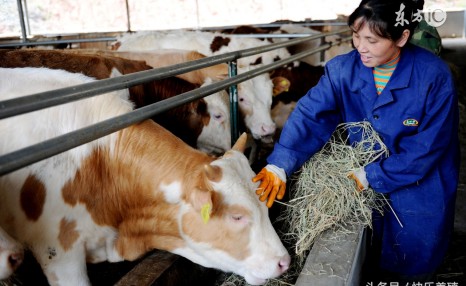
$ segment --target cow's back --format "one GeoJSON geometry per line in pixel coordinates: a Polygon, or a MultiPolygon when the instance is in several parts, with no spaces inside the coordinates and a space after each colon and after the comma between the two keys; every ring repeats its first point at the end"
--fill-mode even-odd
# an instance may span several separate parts
{"type": "MultiPolygon", "coordinates": [[[[81,53],[73,53],[56,50],[32,50],[0,50],[0,67],[10,68],[25,67],[46,67],[52,69],[64,70],[74,73],[80,73],[98,79],[105,79],[110,77],[113,69],[117,69],[123,75],[149,70],[153,68],[142,61],[132,60],[116,56],[81,53]]],[[[210,117],[205,100],[200,99],[181,105],[163,113],[151,117],[193,147],[197,147],[198,138],[203,130],[208,124],[210,117]]],[[[170,77],[147,82],[129,88],[130,98],[135,103],[135,107],[139,108],[198,88],[200,84],[192,83],[177,77],[170,77]]],[[[216,132],[221,132],[219,136],[224,135],[229,129],[216,128],[216,132]]],[[[224,147],[226,140],[218,139],[219,146],[224,147]]]]}
{"type": "Polygon", "coordinates": [[[109,77],[114,67],[122,74],[126,74],[152,69],[143,61],[130,61],[117,57],[106,57],[94,55],[76,54],[72,56],[66,52],[58,50],[25,49],[23,50],[10,50],[0,50],[0,67],[6,68],[29,67],[46,67],[52,69],[60,69],[75,73],[80,73],[98,79],[104,79],[109,77]]]}

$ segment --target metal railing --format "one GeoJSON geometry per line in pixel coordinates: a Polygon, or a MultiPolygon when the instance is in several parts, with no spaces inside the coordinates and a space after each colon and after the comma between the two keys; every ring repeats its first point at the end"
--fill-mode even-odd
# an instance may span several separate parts
{"type": "Polygon", "coordinates": [[[111,41],[115,41],[118,39],[114,37],[99,37],[97,38],[74,39],[64,39],[58,40],[60,39],[52,40],[45,40],[33,41],[29,40],[21,42],[0,43],[0,48],[13,48],[27,46],[27,47],[32,46],[38,46],[53,45],[66,44],[81,43],[98,42],[111,41]]]}
{"type": "MultiPolygon", "coordinates": [[[[282,66],[312,54],[323,51],[339,43],[328,43],[315,49],[302,52],[272,63],[206,86],[195,89],[138,109],[123,115],[118,116],[31,146],[0,156],[0,176],[86,143],[107,135],[146,119],[177,106],[201,98],[282,66]]],[[[273,50],[298,44],[323,37],[342,33],[348,30],[334,32],[293,39],[278,43],[236,51],[179,64],[134,73],[75,86],[49,91],[8,100],[0,101],[0,120],[9,117],[101,94],[107,92],[130,87],[146,82],[173,76],[217,64],[228,62],[233,62],[240,58],[258,54],[273,50]]],[[[349,37],[342,40],[349,40],[349,37]]]]}

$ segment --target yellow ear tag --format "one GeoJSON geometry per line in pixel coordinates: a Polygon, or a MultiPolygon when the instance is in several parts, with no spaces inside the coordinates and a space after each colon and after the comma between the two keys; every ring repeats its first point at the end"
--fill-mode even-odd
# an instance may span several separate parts
{"type": "Polygon", "coordinates": [[[212,207],[210,203],[207,203],[203,205],[201,209],[201,215],[204,223],[207,224],[208,220],[209,222],[212,207]]]}

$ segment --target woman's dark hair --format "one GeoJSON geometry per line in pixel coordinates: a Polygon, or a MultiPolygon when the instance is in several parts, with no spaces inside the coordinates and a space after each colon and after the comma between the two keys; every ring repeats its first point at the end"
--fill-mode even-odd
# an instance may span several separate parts
{"type": "Polygon", "coordinates": [[[422,10],[424,4],[424,0],[362,0],[359,5],[348,18],[348,24],[351,29],[356,32],[363,26],[367,24],[370,30],[377,35],[381,37],[396,41],[400,39],[404,30],[408,29],[410,32],[410,37],[418,23],[413,16],[418,10],[422,10]],[[356,20],[360,18],[363,20],[356,26],[354,25],[356,20]]]}

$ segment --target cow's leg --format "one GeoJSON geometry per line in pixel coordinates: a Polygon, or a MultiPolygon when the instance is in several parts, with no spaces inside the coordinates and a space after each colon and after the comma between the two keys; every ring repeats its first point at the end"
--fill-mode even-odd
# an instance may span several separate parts
{"type": "Polygon", "coordinates": [[[107,260],[110,262],[120,262],[124,260],[124,259],[118,252],[115,245],[115,238],[111,237],[110,237],[106,239],[106,248],[107,260]]]}
{"type": "Polygon", "coordinates": [[[38,251],[37,248],[33,250],[34,255],[38,261],[48,281],[51,286],[59,285],[82,286],[86,286],[91,285],[87,273],[84,245],[74,245],[72,248],[65,251],[59,247],[52,247],[42,248],[42,251],[38,251]]]}

